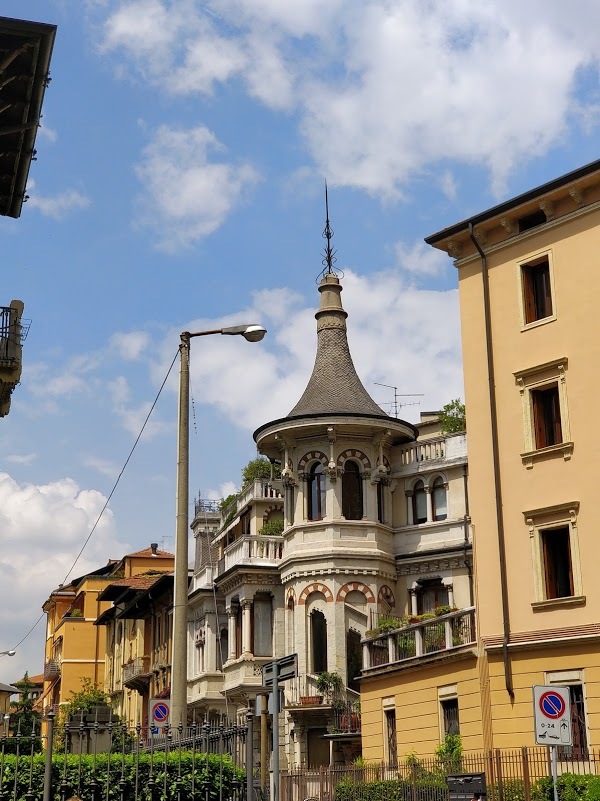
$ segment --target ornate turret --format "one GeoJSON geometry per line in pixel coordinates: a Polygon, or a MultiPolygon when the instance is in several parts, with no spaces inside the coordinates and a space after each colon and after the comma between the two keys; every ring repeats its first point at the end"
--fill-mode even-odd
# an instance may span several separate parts
{"type": "Polygon", "coordinates": [[[288,418],[311,417],[322,414],[339,413],[355,414],[379,417],[388,417],[370,396],[357,375],[348,346],[346,323],[347,314],[342,305],[341,296],[342,287],[338,278],[333,272],[326,272],[319,285],[320,299],[320,307],[316,314],[318,343],[315,362],[312,374],[303,395],[289,414],[288,418]]]}

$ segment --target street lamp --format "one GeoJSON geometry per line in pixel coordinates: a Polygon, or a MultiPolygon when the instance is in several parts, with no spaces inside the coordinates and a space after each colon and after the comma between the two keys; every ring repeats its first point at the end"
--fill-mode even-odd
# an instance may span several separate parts
{"type": "Polygon", "coordinates": [[[9,656],[11,657],[15,655],[16,651],[11,649],[11,650],[0,651],[0,656],[5,656],[3,655],[9,656]]]}
{"type": "Polygon", "coordinates": [[[181,724],[185,728],[187,721],[187,634],[188,590],[188,547],[189,461],[189,386],[190,340],[195,337],[217,334],[226,335],[242,335],[247,341],[254,342],[262,340],[266,332],[265,328],[256,324],[247,324],[192,333],[185,331],[180,334],[180,367],[178,435],[176,521],[173,626],[171,677],[171,725],[176,727],[181,724]]]}

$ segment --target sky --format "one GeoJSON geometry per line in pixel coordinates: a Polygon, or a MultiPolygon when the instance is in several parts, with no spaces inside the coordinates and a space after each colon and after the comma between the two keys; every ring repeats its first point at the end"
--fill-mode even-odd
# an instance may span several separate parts
{"type": "MultiPolygon", "coordinates": [[[[2,0],[3,15],[56,24],[58,29],[26,202],[20,220],[0,218],[3,257],[0,305],[21,298],[32,326],[24,346],[22,383],[14,392],[11,412],[0,423],[0,651],[14,647],[34,624],[49,593],[68,575],[104,504],[177,352],[179,333],[255,321],[269,330],[262,344],[218,336],[192,340],[190,495],[219,499],[239,487],[241,467],[256,454],[252,433],[257,426],[288,414],[307,384],[315,354],[316,281],[322,268],[325,179],[352,354],[359,374],[374,399],[390,412],[394,386],[403,394],[400,416],[412,421],[463,393],[456,270],[447,256],[425,246],[423,237],[598,158],[600,44],[598,0],[478,0],[80,0],[2,0]]],[[[72,572],[72,577],[155,542],[172,551],[175,526],[177,360],[145,431],[98,526],[72,572]]],[[[10,657],[0,657],[0,682],[43,671],[43,621],[10,657]]]]}

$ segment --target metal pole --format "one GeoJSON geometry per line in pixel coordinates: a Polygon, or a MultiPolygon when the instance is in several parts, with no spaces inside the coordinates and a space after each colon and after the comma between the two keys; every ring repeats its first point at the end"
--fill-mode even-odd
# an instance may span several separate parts
{"type": "Polygon", "coordinates": [[[43,795],[43,801],[50,801],[51,797],[52,756],[53,748],[53,733],[55,713],[53,711],[49,711],[47,715],[48,728],[47,729],[46,750],[43,795]]]}
{"type": "Polygon", "coordinates": [[[188,575],[188,536],[189,450],[189,370],[190,336],[182,332],[180,348],[180,374],[179,397],[177,475],[176,524],[173,626],[171,692],[171,725],[177,727],[180,723],[187,726],[187,653],[188,575]]]}
{"type": "Polygon", "coordinates": [[[273,797],[272,801],[279,801],[279,788],[280,784],[279,767],[279,666],[277,660],[272,661],[273,669],[273,685],[272,689],[273,697],[273,725],[272,729],[273,735],[272,763],[273,767],[273,797]]]}
{"type": "Polygon", "coordinates": [[[551,746],[552,756],[552,765],[553,787],[554,801],[559,801],[557,783],[557,750],[556,746],[551,746]]]}
{"type": "Polygon", "coordinates": [[[268,694],[261,695],[261,719],[260,742],[260,777],[261,789],[263,793],[263,797],[266,797],[267,781],[267,746],[268,724],[268,694]]]}
{"type": "Polygon", "coordinates": [[[254,716],[252,710],[250,702],[246,713],[247,726],[246,737],[246,801],[253,801],[253,720],[254,716]]]}

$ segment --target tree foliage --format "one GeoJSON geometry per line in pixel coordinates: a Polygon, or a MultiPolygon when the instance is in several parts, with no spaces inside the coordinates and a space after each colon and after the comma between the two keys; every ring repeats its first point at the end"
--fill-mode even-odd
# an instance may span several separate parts
{"type": "Polygon", "coordinates": [[[465,406],[459,398],[457,398],[444,405],[440,417],[441,429],[444,434],[460,433],[466,431],[466,419],[465,406]]]}
{"type": "MultiPolygon", "coordinates": [[[[256,480],[267,480],[271,479],[271,464],[269,460],[264,457],[258,457],[249,461],[242,470],[242,485],[246,486],[256,480]]],[[[278,465],[274,465],[273,478],[277,479],[281,477],[280,468],[278,465]]]]}
{"type": "Polygon", "coordinates": [[[20,691],[20,699],[12,704],[14,710],[11,715],[10,726],[10,730],[14,737],[18,732],[23,736],[28,737],[33,733],[38,735],[40,730],[41,714],[34,709],[34,700],[31,694],[34,684],[30,681],[27,671],[22,680],[15,682],[14,686],[20,691]]]}

